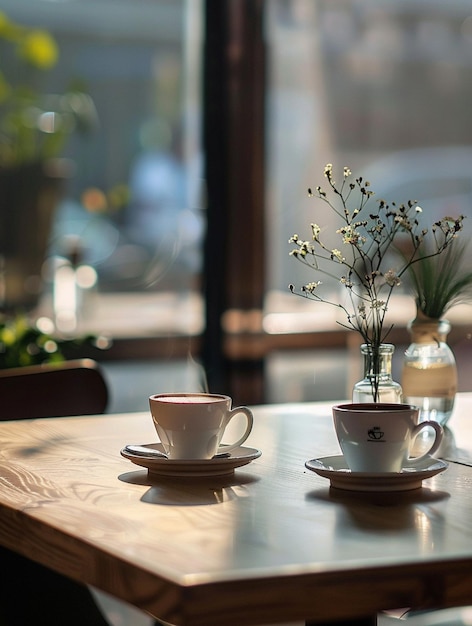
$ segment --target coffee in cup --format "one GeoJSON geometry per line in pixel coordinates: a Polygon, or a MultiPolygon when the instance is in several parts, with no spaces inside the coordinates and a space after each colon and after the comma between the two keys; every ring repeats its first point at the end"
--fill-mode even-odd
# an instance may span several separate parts
{"type": "Polygon", "coordinates": [[[151,395],[149,399],[151,413],[154,425],[165,452],[170,459],[211,459],[218,453],[229,452],[242,445],[248,437],[253,427],[253,415],[250,409],[244,406],[232,408],[232,401],[229,396],[217,394],[199,393],[167,393],[151,395]],[[243,414],[246,419],[246,427],[241,437],[235,442],[228,444],[220,445],[226,428],[231,420],[238,414],[243,414]]]}
{"type": "Polygon", "coordinates": [[[347,464],[351,471],[376,473],[399,472],[405,467],[413,467],[438,450],[443,437],[443,430],[439,423],[431,421],[418,422],[418,408],[407,404],[373,403],[350,403],[334,406],[332,410],[336,434],[347,464]],[[425,433],[429,429],[434,431],[434,437],[427,451],[416,457],[411,456],[415,440],[420,433],[425,433]]]}

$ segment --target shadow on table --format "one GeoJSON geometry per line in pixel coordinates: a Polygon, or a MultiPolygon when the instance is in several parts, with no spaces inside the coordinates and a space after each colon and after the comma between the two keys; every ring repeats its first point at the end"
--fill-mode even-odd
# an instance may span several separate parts
{"type": "Polygon", "coordinates": [[[400,492],[386,492],[382,493],[370,492],[353,492],[332,488],[315,490],[306,494],[306,499],[320,502],[342,505],[345,512],[358,528],[367,529],[395,530],[415,528],[417,524],[418,510],[421,506],[428,505],[448,499],[451,495],[447,492],[428,489],[423,488],[400,492]]]}
{"type": "Polygon", "coordinates": [[[183,477],[179,478],[169,477],[149,478],[147,471],[135,471],[119,475],[119,480],[133,484],[149,486],[149,490],[141,497],[141,501],[152,504],[179,506],[194,506],[218,504],[247,496],[247,486],[259,480],[259,478],[243,472],[239,472],[229,475],[209,477],[183,477]]]}

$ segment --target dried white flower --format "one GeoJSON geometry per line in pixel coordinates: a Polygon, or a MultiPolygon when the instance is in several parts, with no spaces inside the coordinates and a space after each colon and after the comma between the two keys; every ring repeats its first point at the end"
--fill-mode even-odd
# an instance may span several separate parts
{"type": "MultiPolygon", "coordinates": [[[[370,190],[370,182],[364,180],[362,176],[347,180],[352,174],[349,167],[343,167],[343,181],[337,187],[333,174],[333,165],[329,162],[323,170],[328,183],[328,192],[317,186],[315,196],[329,207],[341,222],[335,231],[342,245],[334,246],[325,244],[322,237],[322,229],[318,222],[311,224],[312,242],[303,240],[297,235],[293,235],[289,242],[297,246],[289,253],[321,275],[333,275],[325,266],[330,262],[342,266],[340,283],[347,289],[354,313],[350,312],[345,305],[324,299],[320,280],[311,282],[300,288],[301,295],[333,305],[344,312],[347,318],[347,325],[361,334],[365,344],[378,347],[384,340],[390,329],[384,330],[383,326],[390,298],[394,289],[401,285],[403,274],[422,259],[427,249],[427,259],[439,255],[451,245],[462,228],[463,215],[456,219],[446,216],[432,225],[430,230],[421,225],[418,216],[423,212],[414,200],[398,205],[381,200],[374,205],[371,200],[375,193],[370,190]],[[397,253],[398,266],[392,266],[392,250],[397,250],[395,243],[400,236],[403,248],[408,242],[411,249],[405,257],[397,253]],[[387,258],[389,266],[384,270],[387,258]]],[[[292,284],[291,290],[297,293],[292,284]]]]}

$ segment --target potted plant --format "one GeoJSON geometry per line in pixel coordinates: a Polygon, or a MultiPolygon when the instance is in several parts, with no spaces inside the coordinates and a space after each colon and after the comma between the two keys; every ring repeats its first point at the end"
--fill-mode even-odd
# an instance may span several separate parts
{"type": "Polygon", "coordinates": [[[81,90],[71,87],[59,94],[44,93],[40,87],[44,74],[54,68],[59,58],[59,49],[55,40],[49,32],[41,29],[23,26],[10,20],[5,13],[0,12],[0,252],[3,307],[31,306],[35,302],[37,289],[25,289],[25,283],[31,286],[38,281],[50,231],[50,227],[55,207],[60,197],[64,178],[68,173],[63,159],[59,159],[67,139],[73,131],[89,130],[96,124],[96,114],[92,100],[81,90]],[[24,296],[30,292],[31,300],[24,296]]]}
{"type": "Polygon", "coordinates": [[[111,342],[104,337],[100,337],[90,334],[70,338],[58,337],[51,321],[43,318],[35,322],[29,320],[27,316],[21,313],[7,316],[0,314],[0,369],[5,369],[44,364],[52,364],[75,358],[81,358],[86,354],[95,354],[110,347],[111,342]]]}

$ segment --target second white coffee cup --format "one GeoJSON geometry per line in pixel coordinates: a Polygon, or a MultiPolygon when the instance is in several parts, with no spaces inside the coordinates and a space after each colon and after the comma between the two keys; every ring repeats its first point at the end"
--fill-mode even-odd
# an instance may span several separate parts
{"type": "Polygon", "coordinates": [[[413,467],[438,450],[443,437],[443,429],[437,422],[425,421],[418,424],[418,408],[407,404],[369,403],[350,403],[332,407],[335,430],[348,467],[354,472],[399,472],[406,466],[413,467]],[[428,450],[419,456],[411,457],[414,441],[418,435],[428,429],[434,430],[434,436],[428,450]]]}
{"type": "Polygon", "coordinates": [[[244,443],[248,437],[253,427],[253,415],[250,409],[244,406],[232,408],[232,401],[229,396],[217,394],[193,393],[169,393],[152,395],[149,399],[151,413],[154,425],[165,452],[170,459],[212,459],[217,453],[230,452],[244,443]],[[246,427],[241,437],[236,441],[228,444],[220,445],[226,428],[231,420],[238,414],[243,414],[246,419],[246,427]]]}

